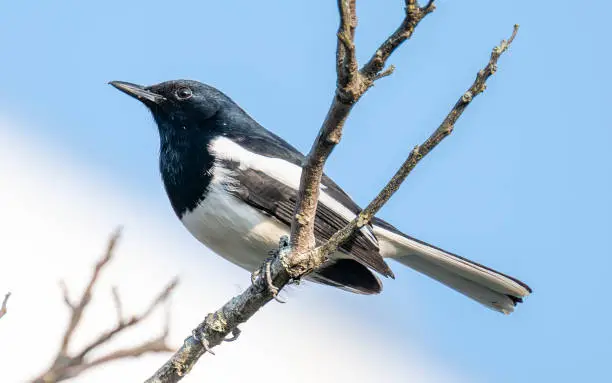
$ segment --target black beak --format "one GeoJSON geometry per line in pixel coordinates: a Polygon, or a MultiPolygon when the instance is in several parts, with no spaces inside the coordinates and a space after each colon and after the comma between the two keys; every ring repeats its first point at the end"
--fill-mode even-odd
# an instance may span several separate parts
{"type": "Polygon", "coordinates": [[[119,90],[137,99],[142,102],[146,105],[158,104],[165,100],[165,97],[152,92],[146,89],[142,86],[136,84],[120,81],[112,81],[108,83],[113,86],[119,90]]]}

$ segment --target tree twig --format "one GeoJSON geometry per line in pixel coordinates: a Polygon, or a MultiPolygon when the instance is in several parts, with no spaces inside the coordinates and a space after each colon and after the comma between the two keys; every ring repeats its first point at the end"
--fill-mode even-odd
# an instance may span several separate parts
{"type": "Polygon", "coordinates": [[[358,66],[354,41],[355,32],[357,24],[356,7],[356,0],[338,0],[338,6],[340,18],[339,28],[337,34],[337,75],[338,87],[345,87],[353,81],[358,70],[358,66]]]}
{"type": "Polygon", "coordinates": [[[65,331],[59,350],[54,361],[48,369],[31,381],[38,383],[52,383],[72,378],[93,367],[116,360],[131,357],[137,357],[146,353],[157,352],[168,352],[173,350],[166,343],[169,330],[167,321],[164,330],[160,336],[136,346],[114,351],[88,361],[89,354],[96,349],[109,341],[115,336],[127,329],[136,325],[147,319],[155,309],[167,301],[178,282],[176,278],[167,285],[157,297],[153,300],[142,314],[133,316],[127,319],[123,317],[121,301],[117,290],[113,287],[113,296],[117,313],[117,324],[111,329],[102,333],[78,352],[70,353],[69,348],[73,335],[80,323],[84,312],[91,300],[93,291],[102,271],[113,257],[115,248],[120,235],[119,229],[110,238],[106,251],[98,261],[81,297],[77,303],[73,303],[69,297],[68,289],[64,282],[60,282],[60,287],[62,291],[64,301],[71,312],[70,320],[65,331]]]}
{"type": "Polygon", "coordinates": [[[427,15],[435,10],[434,0],[430,0],[424,7],[420,7],[417,0],[405,0],[405,17],[399,27],[383,42],[370,59],[363,67],[361,71],[364,76],[370,77],[374,77],[383,70],[386,62],[393,52],[405,41],[411,38],[419,22],[427,15]]]}
{"type": "Polygon", "coordinates": [[[64,334],[60,350],[60,354],[66,354],[71,339],[82,317],[85,308],[91,300],[92,291],[104,266],[110,261],[114,253],[115,247],[120,236],[120,229],[118,229],[111,237],[108,242],[106,250],[103,256],[96,264],[92,275],[78,303],[77,304],[71,303],[66,285],[63,281],[60,284],[64,296],[64,300],[67,305],[72,308],[71,318],[67,328],[64,334]]]}
{"type": "Polygon", "coordinates": [[[395,49],[412,36],[415,28],[424,17],[435,9],[432,0],[424,7],[420,7],[417,0],[406,0],[406,15],[401,25],[377,50],[373,58],[359,71],[355,51],[354,39],[357,22],[355,0],[337,0],[340,16],[340,26],[337,34],[338,42],[336,62],[337,70],[337,87],[332,103],[320,130],[303,165],[298,196],[291,228],[291,243],[294,251],[303,254],[314,247],[314,224],[319,195],[319,187],[323,173],[324,164],[334,148],[340,141],[345,122],[353,106],[374,83],[378,79],[390,75],[393,71],[393,66],[383,71],[383,67],[395,49]]]}
{"type": "MultiPolygon", "coordinates": [[[[504,41],[494,49],[486,67],[479,72],[474,82],[467,91],[457,102],[441,124],[423,144],[414,148],[404,163],[383,189],[358,216],[345,227],[335,234],[323,246],[301,252],[295,249],[296,240],[289,246],[285,237],[281,239],[277,255],[270,265],[270,274],[274,285],[281,288],[292,279],[298,279],[315,269],[334,251],[358,229],[368,223],[379,209],[384,205],[418,163],[425,156],[452,132],[455,123],[474,97],[482,92],[486,81],[495,71],[497,60],[513,41],[518,29],[517,24],[510,39],[504,41]]],[[[207,315],[204,321],[193,331],[193,335],[187,338],[181,348],[159,369],[145,382],[150,383],[172,383],[180,381],[193,367],[197,361],[204,353],[220,343],[242,323],[246,321],[274,297],[267,285],[266,278],[261,274],[248,289],[228,302],[218,310],[207,315]]],[[[320,137],[325,133],[323,128],[311,151],[308,162],[304,167],[304,174],[312,167],[322,166],[329,153],[329,143],[320,137]],[[318,144],[327,145],[328,149],[319,150],[318,144]]],[[[306,186],[301,197],[309,200],[308,208],[312,206],[312,200],[318,198],[318,192],[314,192],[312,187],[308,187],[308,181],[317,176],[317,170],[305,179],[303,173],[302,184],[306,186]]],[[[433,0],[420,10],[429,14],[433,9],[433,0]]],[[[308,223],[304,221],[300,225],[302,230],[310,236],[306,230],[308,223]]],[[[301,216],[295,216],[294,222],[300,220],[301,216]]],[[[397,47],[390,43],[392,48],[389,53],[397,47]]],[[[408,4],[415,4],[415,1],[407,1],[408,4]]],[[[340,7],[341,13],[346,8],[340,7]]]]}
{"type": "Polygon", "coordinates": [[[116,335],[124,330],[134,326],[148,318],[153,311],[169,298],[169,296],[178,283],[178,279],[174,278],[164,289],[149,305],[147,309],[140,315],[135,315],[127,319],[120,317],[114,328],[100,334],[97,339],[96,339],[82,349],[75,357],[77,359],[83,359],[94,349],[108,342],[116,335]]]}
{"type": "Polygon", "coordinates": [[[2,318],[7,312],[7,304],[9,297],[10,299],[11,293],[9,292],[7,292],[4,297],[4,298],[0,307],[0,318],[2,318]]]}
{"type": "Polygon", "coordinates": [[[410,152],[409,156],[387,184],[362,212],[353,220],[343,228],[337,232],[323,245],[313,250],[310,256],[325,257],[336,251],[354,232],[369,223],[374,216],[399,188],[406,178],[424,156],[430,153],[442,140],[452,133],[456,122],[463,112],[476,96],[483,92],[486,87],[486,81],[496,71],[498,58],[506,51],[516,36],[519,27],[517,23],[514,27],[512,34],[508,40],[504,40],[493,49],[488,63],[483,69],[479,71],[474,82],[459,99],[440,125],[424,143],[416,147],[410,152]]]}
{"type": "Polygon", "coordinates": [[[122,303],[118,292],[118,288],[116,286],[112,286],[112,293],[116,311],[117,318],[117,322],[120,323],[123,319],[123,312],[122,303]]]}

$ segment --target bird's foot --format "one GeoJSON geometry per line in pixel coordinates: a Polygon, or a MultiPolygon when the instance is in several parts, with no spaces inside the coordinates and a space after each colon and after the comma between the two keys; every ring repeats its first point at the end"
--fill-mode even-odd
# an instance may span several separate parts
{"type": "Polygon", "coordinates": [[[271,273],[271,264],[275,258],[271,257],[273,258],[269,258],[265,261],[264,268],[264,273],[266,285],[272,296],[277,302],[285,304],[286,302],[279,298],[278,294],[280,290],[273,284],[271,273]]]}
{"type": "Polygon", "coordinates": [[[196,340],[200,342],[203,346],[206,352],[210,353],[212,355],[216,355],[212,350],[208,341],[206,338],[200,338],[195,328],[193,331],[192,329],[192,337],[196,340]]]}
{"type": "Polygon", "coordinates": [[[232,336],[223,340],[226,342],[230,342],[234,341],[238,339],[241,333],[241,330],[237,327],[236,327],[232,329],[232,336]]]}
{"type": "Polygon", "coordinates": [[[260,268],[258,269],[257,269],[251,273],[251,281],[252,285],[255,285],[256,282],[258,277],[260,276],[261,272],[261,268],[260,268]]]}
{"type": "Polygon", "coordinates": [[[280,303],[287,303],[278,297],[279,289],[273,283],[271,269],[271,265],[276,258],[279,257],[280,252],[289,246],[289,238],[286,236],[282,236],[279,242],[279,249],[269,251],[270,256],[265,260],[263,265],[258,269],[255,270],[251,275],[251,283],[255,286],[259,278],[263,278],[262,282],[275,300],[280,303]]]}

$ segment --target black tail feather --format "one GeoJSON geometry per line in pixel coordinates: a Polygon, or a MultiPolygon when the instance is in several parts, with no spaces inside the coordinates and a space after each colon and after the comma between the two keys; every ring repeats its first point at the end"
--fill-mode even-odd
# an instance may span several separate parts
{"type": "Polygon", "coordinates": [[[351,292],[363,294],[379,294],[382,290],[382,285],[380,281],[367,267],[355,260],[351,259],[335,259],[326,263],[310,275],[309,279],[316,282],[344,289],[351,292]]]}

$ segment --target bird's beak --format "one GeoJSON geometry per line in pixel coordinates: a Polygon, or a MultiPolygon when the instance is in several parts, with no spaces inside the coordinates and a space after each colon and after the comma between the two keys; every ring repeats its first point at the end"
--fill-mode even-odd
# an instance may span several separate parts
{"type": "Polygon", "coordinates": [[[146,89],[142,86],[136,84],[120,81],[112,81],[108,83],[113,86],[119,90],[137,99],[147,105],[158,104],[165,100],[165,97],[150,91],[146,89]]]}

